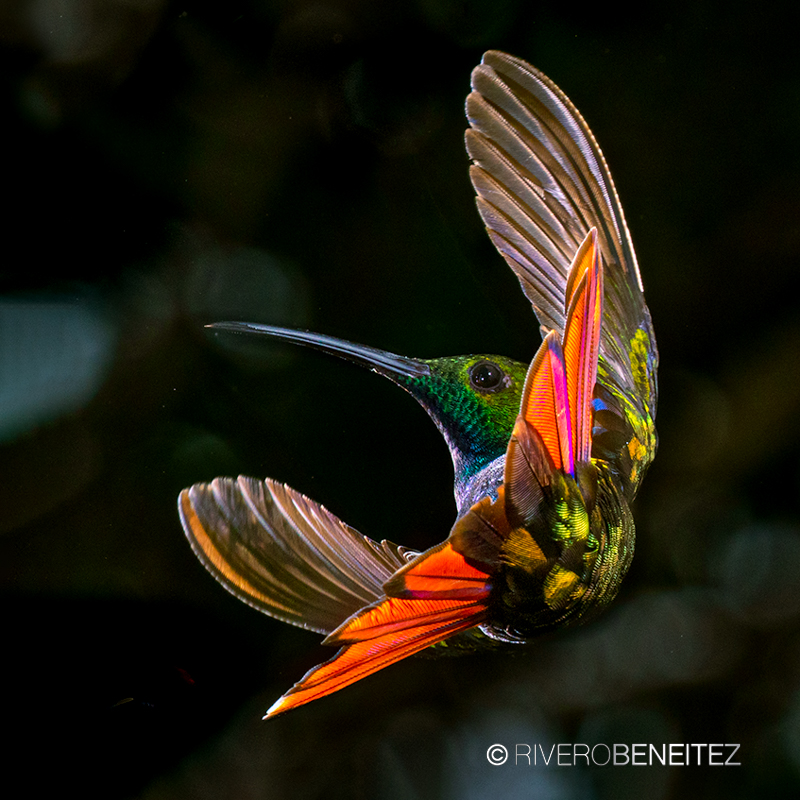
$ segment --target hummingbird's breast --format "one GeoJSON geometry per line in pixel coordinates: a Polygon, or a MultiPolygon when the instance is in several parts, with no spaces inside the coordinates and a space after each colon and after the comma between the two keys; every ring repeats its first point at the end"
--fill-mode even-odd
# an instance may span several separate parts
{"type": "Polygon", "coordinates": [[[503,485],[505,462],[505,453],[488,464],[476,473],[466,478],[457,478],[454,492],[459,518],[465,515],[474,504],[488,496],[493,501],[497,500],[499,486],[503,485]]]}

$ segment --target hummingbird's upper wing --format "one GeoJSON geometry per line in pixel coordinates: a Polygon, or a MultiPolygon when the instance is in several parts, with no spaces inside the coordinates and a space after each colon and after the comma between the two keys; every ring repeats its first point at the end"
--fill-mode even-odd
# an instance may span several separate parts
{"type": "Polygon", "coordinates": [[[354,613],[383,595],[382,586],[396,570],[406,564],[405,549],[386,541],[379,544],[360,534],[318,504],[287,486],[271,480],[262,481],[241,476],[237,479],[217,478],[209,484],[198,483],[180,493],[178,505],[184,530],[198,558],[222,585],[241,600],[275,618],[308,629],[328,634],[354,613]]]}
{"type": "Polygon", "coordinates": [[[467,114],[471,126],[466,135],[467,150],[474,163],[471,173],[479,210],[493,242],[516,274],[543,328],[564,334],[569,300],[567,284],[571,261],[590,228],[596,227],[605,280],[603,325],[600,342],[593,456],[608,460],[619,474],[627,497],[632,497],[656,449],[655,429],[657,351],[649,311],[645,303],[637,261],[617,193],[603,155],[587,124],[565,94],[546,76],[522,60],[491,50],[472,74],[473,91],[467,98],[467,114]]]}

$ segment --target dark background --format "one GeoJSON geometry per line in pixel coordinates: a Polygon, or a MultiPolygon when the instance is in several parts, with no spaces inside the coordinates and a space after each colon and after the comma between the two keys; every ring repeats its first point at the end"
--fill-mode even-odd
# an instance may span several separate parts
{"type": "Polygon", "coordinates": [[[28,796],[50,789],[106,798],[700,798],[795,797],[800,781],[800,546],[797,517],[800,326],[796,288],[800,224],[800,78],[795,23],[771,4],[686,2],[652,7],[466,0],[179,3],[156,0],[30,0],[0,4],[3,142],[0,331],[0,585],[3,606],[2,684],[5,776],[22,775],[28,796]],[[181,532],[174,501],[183,486],[219,475],[269,475],[298,488],[368,535],[423,547],[443,539],[454,518],[449,458],[438,434],[414,402],[384,380],[313,352],[206,333],[205,322],[233,318],[310,328],[417,357],[493,351],[528,361],[539,343],[536,326],[514,278],[489,243],[474,207],[462,139],[470,70],[486,48],[504,49],[539,66],[566,91],[590,123],[610,163],[633,233],[661,352],[660,452],[637,502],[637,555],[618,602],[600,622],[532,645],[519,655],[405,661],[345,691],[266,724],[259,717],[304,671],[328,655],[315,636],[263,617],[225,593],[197,563],[181,532]],[[492,767],[484,753],[494,743],[521,743],[740,742],[739,767],[492,767]]]}

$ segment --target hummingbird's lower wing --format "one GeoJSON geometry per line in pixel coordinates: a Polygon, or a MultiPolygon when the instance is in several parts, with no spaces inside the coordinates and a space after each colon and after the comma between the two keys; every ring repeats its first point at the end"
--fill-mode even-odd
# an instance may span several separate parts
{"type": "Polygon", "coordinates": [[[196,555],[213,576],[230,592],[253,607],[280,620],[325,634],[334,630],[347,618],[383,595],[383,584],[416,553],[386,541],[379,544],[360,534],[318,504],[287,486],[269,479],[262,481],[241,476],[237,479],[218,478],[210,483],[198,483],[180,493],[178,505],[183,528],[196,555]]]}

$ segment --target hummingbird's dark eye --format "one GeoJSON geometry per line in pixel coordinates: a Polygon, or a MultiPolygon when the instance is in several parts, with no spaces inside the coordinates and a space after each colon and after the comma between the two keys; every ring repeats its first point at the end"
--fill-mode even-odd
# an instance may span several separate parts
{"type": "Polygon", "coordinates": [[[472,387],[479,391],[489,392],[494,391],[502,387],[505,383],[505,372],[496,364],[489,361],[479,361],[469,369],[469,377],[472,387]]]}

